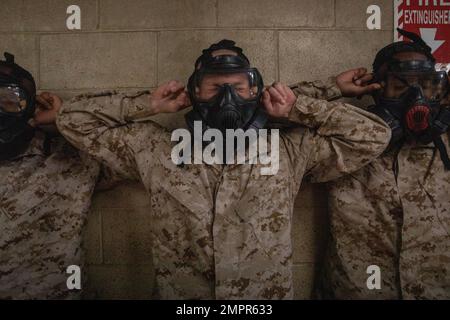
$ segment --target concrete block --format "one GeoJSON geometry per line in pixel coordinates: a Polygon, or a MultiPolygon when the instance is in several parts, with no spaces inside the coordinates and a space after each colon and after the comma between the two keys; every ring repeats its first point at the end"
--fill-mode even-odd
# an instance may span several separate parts
{"type": "Polygon", "coordinates": [[[97,0],[79,0],[75,1],[65,0],[42,0],[38,1],[32,0],[2,0],[0,14],[0,31],[11,31],[15,32],[24,31],[61,31],[74,32],[66,28],[66,21],[69,16],[66,12],[68,6],[75,4],[79,6],[81,11],[81,31],[90,30],[95,30],[97,25],[97,0]]]}
{"type": "Polygon", "coordinates": [[[371,5],[378,5],[381,10],[381,26],[382,30],[393,30],[393,1],[379,0],[336,0],[336,26],[346,28],[354,28],[362,30],[367,30],[367,20],[369,16],[367,13],[367,8],[371,5]]]}
{"type": "Polygon", "coordinates": [[[366,67],[370,70],[374,58],[378,50],[392,42],[392,33],[389,31],[281,31],[279,41],[280,51],[279,55],[280,59],[280,80],[287,83],[295,83],[299,81],[306,80],[326,79],[329,75],[336,75],[351,68],[360,67],[366,67]]]}
{"type": "Polygon", "coordinates": [[[156,75],[156,34],[151,32],[138,32],[134,33],[104,33],[47,35],[42,36],[40,45],[41,51],[40,55],[41,87],[47,89],[88,89],[130,87],[151,87],[155,85],[156,75]]]}
{"type": "Polygon", "coordinates": [[[266,83],[272,83],[277,77],[277,63],[276,38],[273,31],[257,30],[226,30],[222,31],[162,31],[159,40],[158,65],[158,83],[162,83],[169,80],[174,79],[187,82],[188,78],[193,72],[195,60],[200,56],[202,50],[208,47],[213,43],[224,39],[228,39],[236,41],[237,46],[242,47],[245,53],[249,58],[252,64],[260,70],[266,83]]]}
{"type": "Polygon", "coordinates": [[[294,211],[292,232],[293,248],[293,259],[295,263],[315,263],[321,261],[326,243],[328,231],[328,220],[325,191],[322,186],[306,184],[299,192],[294,211]]]}
{"type": "Polygon", "coordinates": [[[141,208],[121,208],[115,209],[109,208],[101,211],[102,219],[103,255],[105,264],[127,264],[131,265],[142,264],[150,264],[152,260],[151,221],[150,209],[145,207],[141,208]]]}
{"type": "Polygon", "coordinates": [[[87,224],[84,228],[83,233],[83,247],[85,251],[85,258],[87,264],[100,264],[103,262],[102,253],[102,235],[101,218],[100,211],[91,208],[88,214],[87,224]]]}
{"type": "Polygon", "coordinates": [[[333,0],[283,0],[279,1],[265,0],[254,1],[252,0],[218,0],[218,20],[219,26],[244,27],[332,27],[334,23],[334,9],[333,0]]]}
{"type": "Polygon", "coordinates": [[[96,192],[93,198],[93,206],[98,209],[121,208],[131,208],[148,207],[150,204],[149,195],[141,184],[137,182],[123,182],[115,188],[109,190],[96,192]]]}
{"type": "Polygon", "coordinates": [[[294,213],[294,218],[292,234],[293,248],[293,260],[297,263],[313,263],[320,261],[324,253],[327,238],[328,228],[327,212],[325,208],[320,208],[316,207],[308,210],[306,209],[296,209],[294,213]]]}
{"type": "Polygon", "coordinates": [[[16,34],[12,35],[4,34],[0,34],[0,59],[4,60],[3,54],[5,51],[10,53],[14,55],[16,63],[17,63],[26,69],[32,74],[35,80],[39,85],[39,78],[38,45],[37,40],[34,35],[26,34],[16,34]]]}
{"type": "Polygon", "coordinates": [[[294,299],[299,300],[304,300],[311,299],[314,286],[314,279],[315,275],[314,270],[314,264],[302,264],[293,266],[294,284],[294,299]]]}
{"type": "Polygon", "coordinates": [[[100,5],[100,10],[101,14],[100,21],[100,25],[102,29],[145,29],[149,28],[194,27],[211,27],[216,25],[216,12],[214,0],[179,0],[175,1],[159,0],[101,0],[100,5]]]}
{"type": "Polygon", "coordinates": [[[307,209],[308,210],[315,207],[327,207],[327,192],[326,188],[324,184],[315,184],[304,182],[299,191],[295,200],[294,206],[297,208],[307,209]]]}
{"type": "Polygon", "coordinates": [[[83,299],[137,299],[148,300],[152,298],[154,287],[154,271],[152,265],[91,265],[87,267],[86,273],[87,277],[83,291],[83,299]]]}

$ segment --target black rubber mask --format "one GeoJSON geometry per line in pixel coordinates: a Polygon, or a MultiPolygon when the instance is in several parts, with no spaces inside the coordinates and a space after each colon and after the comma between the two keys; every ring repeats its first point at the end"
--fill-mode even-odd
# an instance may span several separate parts
{"type": "Polygon", "coordinates": [[[0,160],[7,160],[15,157],[27,149],[31,140],[34,135],[34,129],[28,124],[29,120],[33,117],[35,109],[35,101],[36,89],[33,77],[25,70],[16,64],[12,55],[5,53],[6,61],[0,61],[0,160]]]}
{"type": "Polygon", "coordinates": [[[235,47],[233,41],[224,40],[203,51],[203,55],[197,60],[194,72],[189,79],[188,88],[189,95],[194,109],[186,115],[186,120],[189,127],[193,129],[194,121],[202,121],[204,129],[215,128],[223,132],[227,129],[260,129],[264,127],[267,117],[261,105],[261,95],[264,88],[262,78],[258,70],[250,67],[248,59],[242,53],[242,49],[235,47]],[[213,56],[213,52],[221,49],[232,50],[236,55],[229,54],[213,56]]]}
{"type": "Polygon", "coordinates": [[[398,61],[394,59],[388,65],[388,71],[383,79],[377,79],[377,82],[381,83],[383,87],[378,94],[377,105],[370,110],[382,118],[390,125],[392,132],[391,146],[401,141],[410,140],[425,144],[433,142],[439,150],[445,167],[450,170],[450,161],[445,147],[440,136],[448,130],[450,123],[450,112],[447,107],[441,106],[441,101],[448,93],[449,88],[448,77],[445,71],[435,71],[433,61],[425,60],[398,61]]]}
{"type": "Polygon", "coordinates": [[[395,136],[398,134],[422,142],[430,142],[430,132],[436,119],[440,112],[440,102],[447,93],[448,89],[448,78],[446,72],[438,72],[434,70],[434,63],[428,60],[420,61],[399,61],[393,60],[388,66],[388,71],[383,79],[377,79],[382,84],[382,88],[378,94],[377,107],[391,114],[398,123],[401,132],[393,132],[395,136]]]}

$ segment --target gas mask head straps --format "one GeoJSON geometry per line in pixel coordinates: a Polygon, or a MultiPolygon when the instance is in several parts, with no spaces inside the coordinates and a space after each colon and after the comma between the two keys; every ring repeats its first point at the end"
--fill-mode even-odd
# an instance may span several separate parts
{"type": "Polygon", "coordinates": [[[430,61],[435,65],[435,59],[432,54],[431,49],[417,34],[398,28],[397,27],[398,32],[405,37],[412,41],[400,41],[392,43],[385,47],[380,50],[377,54],[374,60],[373,65],[373,72],[376,78],[377,77],[382,68],[386,63],[389,64],[393,60],[395,55],[399,53],[408,52],[413,52],[423,54],[430,61]]]}

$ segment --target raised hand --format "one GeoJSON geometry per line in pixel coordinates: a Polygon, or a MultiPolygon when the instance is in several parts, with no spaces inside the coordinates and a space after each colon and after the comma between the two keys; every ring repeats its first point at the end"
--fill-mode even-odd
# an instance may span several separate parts
{"type": "Polygon", "coordinates": [[[338,75],[336,79],[336,83],[344,97],[357,97],[365,95],[370,94],[375,91],[381,89],[381,85],[377,83],[370,83],[373,79],[373,75],[370,73],[368,73],[366,68],[359,68],[346,71],[338,75]]]}
{"type": "Polygon", "coordinates": [[[296,97],[293,91],[287,86],[283,84],[279,83],[274,83],[273,85],[267,88],[263,93],[262,101],[265,108],[268,114],[273,117],[278,118],[288,118],[290,112],[293,106],[296,101],[296,97]]]}
{"type": "Polygon", "coordinates": [[[62,99],[58,96],[52,93],[48,92],[44,92],[36,96],[36,109],[35,114],[31,122],[31,125],[36,126],[41,126],[54,125],[56,121],[57,114],[61,107],[63,103],[62,99]]]}
{"type": "Polygon", "coordinates": [[[190,101],[184,86],[181,82],[172,80],[158,87],[151,95],[151,102],[150,106],[154,114],[161,113],[172,113],[177,112],[181,110],[190,106],[190,101]]]}

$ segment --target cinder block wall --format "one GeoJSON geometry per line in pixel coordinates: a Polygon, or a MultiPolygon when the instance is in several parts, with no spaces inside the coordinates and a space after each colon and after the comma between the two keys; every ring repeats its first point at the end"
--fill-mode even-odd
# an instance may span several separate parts
{"type": "MultiPolygon", "coordinates": [[[[351,67],[362,66],[369,67],[376,51],[393,40],[393,3],[387,0],[126,0],[2,0],[0,14],[0,50],[14,53],[18,62],[33,71],[40,89],[56,92],[67,98],[81,92],[114,89],[128,90],[153,87],[170,79],[186,80],[200,51],[214,41],[224,38],[234,39],[246,52],[262,73],[267,84],[277,80],[289,83],[324,78],[351,67]],[[82,31],[66,31],[66,7],[76,3],[81,7],[82,31]],[[370,31],[366,28],[366,8],[372,4],[379,4],[382,10],[382,30],[370,31]]],[[[84,292],[87,298],[150,298],[153,286],[149,211],[148,199],[140,185],[127,183],[107,192],[95,194],[85,236],[88,264],[86,272],[88,279],[84,292]]],[[[321,186],[303,185],[296,204],[293,232],[296,298],[310,298],[313,280],[317,273],[326,239],[327,215],[325,189],[321,186]]],[[[161,122],[171,127],[184,124],[181,116],[172,115],[158,118],[161,122]]]]}

